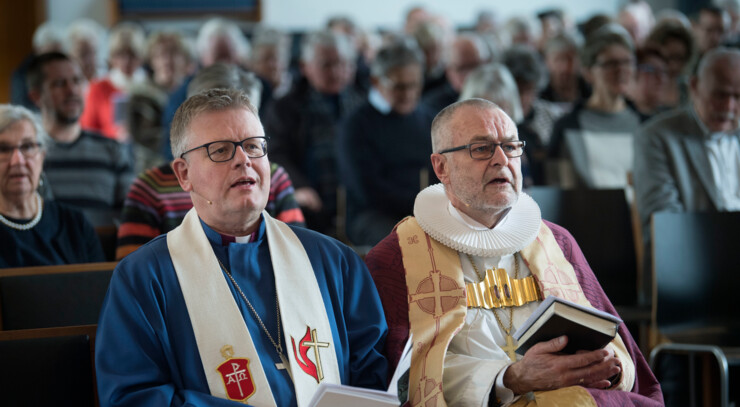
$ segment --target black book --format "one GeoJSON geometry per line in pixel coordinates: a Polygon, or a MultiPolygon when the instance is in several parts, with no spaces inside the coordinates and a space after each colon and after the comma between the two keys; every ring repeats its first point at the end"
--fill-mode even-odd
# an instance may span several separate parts
{"type": "Polygon", "coordinates": [[[593,308],[585,307],[555,296],[548,296],[535,311],[516,332],[513,336],[519,345],[516,353],[523,354],[531,347],[537,343],[550,340],[563,335],[567,335],[569,341],[561,353],[572,354],[579,350],[589,351],[603,348],[616,336],[618,328],[622,321],[617,317],[605,312],[593,308]]]}

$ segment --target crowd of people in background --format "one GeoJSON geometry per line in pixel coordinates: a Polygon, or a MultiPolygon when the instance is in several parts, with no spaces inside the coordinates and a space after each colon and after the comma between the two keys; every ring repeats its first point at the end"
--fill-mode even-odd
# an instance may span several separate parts
{"type": "MultiPolygon", "coordinates": [[[[0,177],[30,173],[30,190],[19,191],[0,184],[0,215],[15,220],[0,227],[13,229],[36,221],[36,214],[56,212],[65,228],[79,209],[93,226],[116,225],[119,235],[119,259],[157,235],[175,227],[192,204],[176,182],[171,167],[170,125],[178,107],[192,94],[212,88],[231,87],[248,91],[264,125],[272,171],[271,209],[274,217],[361,245],[374,246],[405,216],[412,213],[415,195],[426,186],[439,182],[430,167],[430,126],[437,112],[460,99],[481,98],[495,102],[515,121],[519,139],[526,141],[523,169],[526,185],[551,185],[567,188],[622,188],[628,185],[628,173],[633,173],[641,216],[647,223],[651,212],[675,207],[729,210],[740,206],[739,155],[737,136],[740,90],[735,85],[740,74],[719,69],[740,62],[735,46],[740,44],[740,14],[737,0],[705,7],[691,17],[673,9],[654,13],[645,1],[629,1],[614,15],[598,14],[578,23],[560,9],[543,10],[535,15],[499,20],[494,12],[481,12],[469,27],[456,28],[433,8],[417,7],[407,11],[403,28],[365,31],[346,16],[336,16],[314,30],[296,33],[219,18],[208,19],[193,37],[179,30],[150,30],[130,20],[107,29],[90,20],[76,21],[63,32],[46,22],[35,31],[32,54],[12,76],[12,105],[0,108],[0,177]],[[675,108],[697,121],[698,133],[718,134],[717,159],[704,162],[710,181],[700,205],[692,194],[704,179],[671,180],[679,168],[656,175],[657,156],[673,165],[677,162],[658,151],[671,142],[659,140],[661,125],[675,119],[675,108]],[[21,129],[35,130],[35,138],[18,146],[21,129]],[[711,114],[720,115],[728,123],[712,124],[711,114]],[[47,202],[58,202],[73,212],[66,213],[47,202]],[[12,209],[10,202],[24,203],[23,210],[12,209]]],[[[62,247],[50,258],[31,253],[6,263],[13,266],[69,262],[62,247]]],[[[75,226],[89,232],[89,224],[75,226]]],[[[48,249],[29,247],[30,253],[48,249]]]]}

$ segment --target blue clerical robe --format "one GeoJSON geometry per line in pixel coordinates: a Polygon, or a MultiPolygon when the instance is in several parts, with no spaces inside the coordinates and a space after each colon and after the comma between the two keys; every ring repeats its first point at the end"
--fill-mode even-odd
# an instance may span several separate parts
{"type": "MultiPolygon", "coordinates": [[[[97,332],[95,361],[100,402],[101,406],[226,406],[238,403],[211,397],[190,319],[168,249],[165,236],[160,236],[121,261],[114,272],[101,313],[97,332]]],[[[291,227],[305,248],[314,271],[331,327],[342,383],[360,387],[381,388],[385,387],[387,363],[382,353],[387,327],[376,288],[363,262],[354,252],[343,244],[312,231],[298,227],[291,227]]],[[[277,341],[277,310],[275,284],[264,222],[260,224],[256,240],[249,243],[229,243],[223,246],[221,236],[201,222],[217,257],[231,273],[273,337],[277,341]]],[[[278,406],[296,406],[295,392],[287,370],[278,370],[275,365],[280,359],[273,345],[261,328],[244,300],[224,273],[253,341],[278,406]]],[[[285,354],[292,352],[290,338],[286,344],[282,332],[280,338],[285,354]]]]}

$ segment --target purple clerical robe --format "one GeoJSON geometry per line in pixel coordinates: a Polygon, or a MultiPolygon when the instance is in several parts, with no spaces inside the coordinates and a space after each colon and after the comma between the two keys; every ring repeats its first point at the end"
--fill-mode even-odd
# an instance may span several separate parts
{"type": "MultiPolygon", "coordinates": [[[[401,252],[396,229],[370,251],[365,259],[380,295],[389,329],[385,352],[391,372],[395,369],[409,334],[408,294],[401,252]]],[[[624,323],[619,326],[619,333],[634,363],[636,371],[636,380],[631,392],[611,390],[587,389],[600,407],[644,406],[649,407],[665,405],[659,383],[649,368],[645,359],[624,323]]],[[[567,230],[550,222],[544,221],[551,230],[566,259],[572,264],[584,294],[593,307],[614,315],[618,314],[602,289],[575,240],[567,230]]]]}

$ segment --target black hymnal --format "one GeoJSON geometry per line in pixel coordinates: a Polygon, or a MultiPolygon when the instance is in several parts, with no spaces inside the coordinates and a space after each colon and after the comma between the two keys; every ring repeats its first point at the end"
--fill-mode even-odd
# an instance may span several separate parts
{"type": "Polygon", "coordinates": [[[519,345],[516,352],[522,355],[536,343],[550,340],[563,335],[567,335],[569,341],[561,353],[572,354],[579,350],[589,351],[603,348],[616,336],[618,325],[622,322],[619,318],[605,312],[591,308],[582,306],[555,296],[550,296],[545,299],[535,311],[516,332],[513,337],[519,345]]]}

